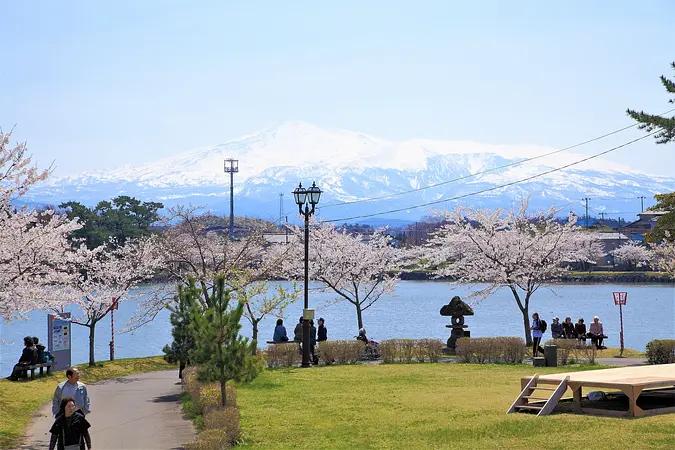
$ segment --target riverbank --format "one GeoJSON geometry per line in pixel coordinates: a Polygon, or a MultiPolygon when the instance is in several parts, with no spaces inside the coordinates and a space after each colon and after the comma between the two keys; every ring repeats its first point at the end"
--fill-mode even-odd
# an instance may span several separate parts
{"type": "MultiPolygon", "coordinates": [[[[21,440],[26,426],[35,412],[45,403],[50,401],[52,397],[57,384],[65,380],[65,371],[59,371],[47,377],[39,378],[35,380],[12,382],[5,379],[0,379],[0,429],[0,448],[16,448],[21,440]]],[[[151,372],[176,368],[176,365],[167,363],[160,355],[155,357],[120,359],[112,361],[99,362],[94,368],[83,365],[79,366],[81,374],[81,381],[87,384],[128,375],[151,372]]]]}
{"type": "MultiPolygon", "coordinates": [[[[594,272],[569,272],[569,273],[552,282],[571,283],[652,283],[675,284],[675,279],[661,272],[649,272],[643,271],[621,272],[598,271],[594,272]]],[[[418,270],[416,271],[408,271],[400,273],[400,280],[417,281],[441,281],[450,282],[455,280],[449,277],[445,277],[435,278],[432,271],[426,271],[418,270]]]]}

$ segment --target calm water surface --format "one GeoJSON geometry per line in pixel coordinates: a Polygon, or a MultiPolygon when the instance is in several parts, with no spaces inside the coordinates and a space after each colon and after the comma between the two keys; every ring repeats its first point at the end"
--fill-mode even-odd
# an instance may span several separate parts
{"type": "MultiPolygon", "coordinates": [[[[628,291],[628,304],[623,310],[626,347],[643,350],[648,341],[655,338],[675,338],[675,286],[663,284],[593,284],[573,285],[569,284],[540,289],[533,296],[530,312],[537,311],[551,324],[550,318],[571,316],[575,322],[582,316],[588,325],[594,315],[598,315],[604,324],[605,331],[610,337],[606,345],[618,346],[619,312],[612,299],[612,291],[628,291]]],[[[401,281],[394,294],[383,297],[363,313],[363,318],[368,336],[379,340],[391,338],[434,338],[447,339],[449,318],[440,316],[439,309],[455,295],[465,298],[477,288],[473,285],[454,285],[450,283],[433,281],[401,281]]],[[[522,316],[510,292],[503,289],[474,305],[475,316],[465,319],[473,336],[523,336],[522,316]]],[[[162,311],[153,322],[132,333],[115,335],[116,357],[135,357],[161,354],[161,348],[172,340],[168,311],[162,311]]],[[[35,311],[25,320],[8,323],[0,321],[0,375],[7,376],[21,353],[22,339],[25,335],[37,336],[46,344],[47,316],[45,312],[35,311]]],[[[316,311],[317,317],[325,317],[329,339],[353,339],[358,331],[355,308],[347,302],[330,304],[336,295],[311,290],[309,303],[316,311]]],[[[73,325],[72,359],[75,364],[88,361],[88,328],[73,325]]],[[[110,320],[108,316],[96,326],[96,360],[107,359],[109,354],[110,320]]],[[[136,300],[121,304],[115,315],[115,328],[118,333],[137,307],[136,300]]],[[[302,310],[302,298],[285,310],[285,323],[290,336],[302,310]]],[[[264,341],[271,340],[276,317],[268,316],[260,324],[259,346],[264,346],[264,341]]],[[[251,325],[243,318],[242,334],[251,337],[251,325]]],[[[140,291],[148,291],[152,287],[143,287],[140,291]]]]}

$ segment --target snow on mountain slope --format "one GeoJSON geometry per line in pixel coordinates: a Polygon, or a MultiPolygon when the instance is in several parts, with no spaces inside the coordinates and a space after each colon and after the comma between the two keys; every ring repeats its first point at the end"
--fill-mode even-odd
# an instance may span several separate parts
{"type": "MultiPolygon", "coordinates": [[[[388,195],[436,184],[490,170],[474,177],[378,202],[324,209],[334,215],[379,211],[393,206],[410,205],[460,196],[529,178],[583,158],[585,155],[563,152],[511,167],[503,167],[523,159],[542,155],[555,149],[532,146],[509,146],[464,142],[417,139],[398,142],[381,139],[352,131],[324,129],[301,122],[291,122],[215,146],[199,148],[145,164],[83,173],[75,176],[52,178],[29,193],[28,200],[54,203],[72,199],[90,203],[124,193],[148,200],[160,200],[168,204],[196,202],[223,208],[230,182],[223,172],[223,159],[231,158],[239,159],[239,173],[235,175],[235,192],[240,199],[240,209],[265,210],[272,216],[278,209],[278,192],[291,192],[299,181],[307,182],[315,180],[325,193],[322,200],[323,205],[388,195]]],[[[675,179],[651,176],[605,159],[597,158],[558,172],[552,172],[511,187],[492,191],[464,200],[487,205],[509,204],[515,196],[530,195],[536,203],[574,203],[589,195],[607,203],[599,206],[609,211],[612,198],[645,195],[672,190],[675,179]]],[[[423,209],[413,214],[423,215],[423,209]]]]}

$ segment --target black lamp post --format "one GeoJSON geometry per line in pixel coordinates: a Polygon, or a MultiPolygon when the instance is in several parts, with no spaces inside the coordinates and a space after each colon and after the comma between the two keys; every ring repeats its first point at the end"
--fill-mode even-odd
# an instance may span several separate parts
{"type": "Polygon", "coordinates": [[[310,314],[308,306],[308,270],[309,248],[309,218],[315,211],[315,207],[319,202],[322,191],[313,182],[312,186],[307,189],[303,188],[301,183],[293,192],[295,201],[299,208],[300,215],[304,216],[305,231],[304,236],[305,263],[304,268],[304,299],[303,322],[303,333],[302,346],[303,346],[301,367],[311,367],[310,356],[310,330],[309,321],[314,318],[309,316],[310,314]]]}

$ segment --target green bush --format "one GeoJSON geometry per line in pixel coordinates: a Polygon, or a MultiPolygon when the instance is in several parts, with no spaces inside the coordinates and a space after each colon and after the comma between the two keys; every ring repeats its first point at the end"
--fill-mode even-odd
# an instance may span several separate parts
{"type": "Polygon", "coordinates": [[[488,363],[521,363],[526,353],[526,346],[522,338],[510,337],[495,337],[491,338],[461,338],[456,341],[456,355],[464,362],[470,362],[483,364],[488,363]]]}
{"type": "Polygon", "coordinates": [[[649,364],[666,364],[675,363],[675,340],[656,339],[649,342],[646,347],[646,356],[649,364]]]}
{"type": "Polygon", "coordinates": [[[298,344],[293,342],[282,344],[277,344],[269,345],[265,354],[266,361],[268,368],[296,366],[300,364],[301,360],[301,353],[300,355],[298,344]]]}

